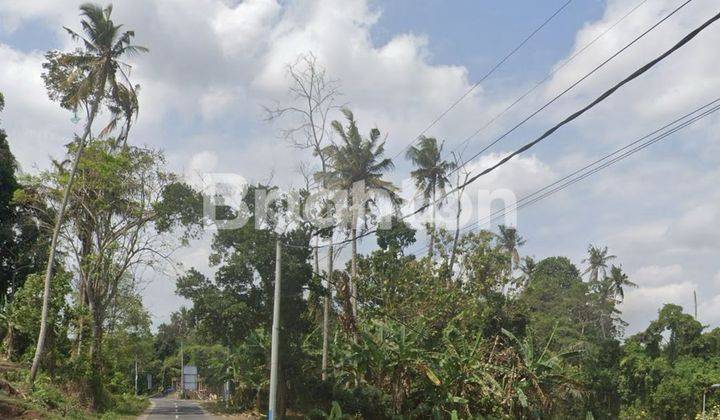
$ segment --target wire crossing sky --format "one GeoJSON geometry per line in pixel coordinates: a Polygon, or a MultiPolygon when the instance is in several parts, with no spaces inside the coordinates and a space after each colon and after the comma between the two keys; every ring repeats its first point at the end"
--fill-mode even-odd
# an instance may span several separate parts
{"type": "MultiPolygon", "coordinates": [[[[611,96],[619,89],[645,73],[688,43],[704,30],[720,18],[720,13],[718,13],[681,39],[669,49],[653,60],[647,63],[607,90],[586,106],[578,110],[553,126],[537,138],[499,160],[500,161],[476,174],[461,184],[456,186],[436,200],[421,206],[409,214],[404,215],[399,219],[406,219],[411,216],[418,214],[431,206],[441,202],[453,193],[462,189],[495,170],[504,165],[514,157],[528,150],[550,136],[563,126],[573,121],[611,96]]],[[[352,239],[348,239],[330,244],[316,245],[320,248],[348,243],[352,239]]],[[[361,238],[376,233],[378,229],[371,229],[357,236],[361,238]]]]}

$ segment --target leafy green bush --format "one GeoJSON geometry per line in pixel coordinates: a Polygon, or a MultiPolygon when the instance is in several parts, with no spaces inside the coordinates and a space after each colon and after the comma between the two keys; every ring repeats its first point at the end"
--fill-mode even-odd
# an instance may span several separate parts
{"type": "Polygon", "coordinates": [[[392,402],[391,397],[380,390],[370,385],[361,385],[351,389],[338,389],[333,392],[333,400],[337,402],[344,412],[351,415],[359,415],[363,418],[381,419],[393,417],[392,402]]]}
{"type": "Polygon", "coordinates": [[[47,376],[42,376],[36,381],[30,396],[30,400],[35,403],[47,409],[64,411],[62,409],[68,406],[69,402],[65,395],[56,387],[55,387],[47,376]]]}
{"type": "Polygon", "coordinates": [[[117,394],[111,396],[111,408],[110,412],[125,415],[131,415],[136,416],[141,414],[149,406],[149,402],[147,398],[140,397],[129,394],[117,394]]]}

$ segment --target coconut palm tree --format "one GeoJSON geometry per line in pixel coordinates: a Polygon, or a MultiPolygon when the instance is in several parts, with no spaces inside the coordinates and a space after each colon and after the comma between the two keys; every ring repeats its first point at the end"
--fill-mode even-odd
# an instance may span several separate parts
{"type": "Polygon", "coordinates": [[[86,143],[101,105],[105,100],[111,102],[120,95],[121,85],[130,85],[121,60],[124,56],[147,51],[144,47],[133,45],[134,31],[122,31],[122,25],[117,25],[111,20],[112,6],[109,5],[104,9],[97,5],[87,3],[80,6],[82,34],[66,27],[65,29],[75,41],[80,41],[82,48],[71,53],[49,54],[51,61],[44,66],[48,70],[45,80],[51,98],[60,100],[62,106],[66,108],[76,110],[80,107],[84,108],[87,116],[82,137],[76,137],[77,144],[72,165],[57,214],[50,245],[44,281],[44,291],[41,324],[34,358],[28,379],[30,383],[34,382],[44,348],[46,335],[50,288],[57,243],[74,178],[86,143]]]}
{"type": "Polygon", "coordinates": [[[410,147],[406,154],[407,158],[411,160],[416,169],[411,172],[411,176],[415,179],[416,186],[422,193],[424,207],[430,205],[431,209],[430,239],[428,250],[428,255],[429,263],[432,264],[432,258],[435,239],[435,234],[436,224],[435,220],[436,208],[442,206],[444,200],[437,201],[437,192],[444,196],[445,190],[445,186],[450,182],[446,175],[456,167],[454,162],[446,161],[442,159],[442,152],[443,144],[439,145],[436,139],[431,137],[421,136],[418,145],[410,147]]]}
{"type": "Polygon", "coordinates": [[[348,123],[344,128],[340,121],[333,121],[331,125],[333,129],[340,137],[340,144],[329,145],[325,149],[329,158],[330,167],[324,177],[328,188],[342,190],[347,192],[349,213],[345,217],[346,223],[352,242],[351,273],[349,285],[353,319],[357,313],[356,285],[357,267],[357,237],[358,220],[362,213],[367,227],[367,218],[373,205],[377,204],[376,197],[366,197],[369,189],[385,196],[397,208],[401,201],[396,193],[398,189],[392,182],[383,179],[383,174],[395,167],[390,158],[384,157],[384,141],[380,141],[380,131],[376,128],[370,130],[369,137],[365,138],[360,134],[356,121],[352,112],[347,109],[341,109],[348,123]]]}
{"type": "Polygon", "coordinates": [[[631,287],[637,287],[637,284],[629,280],[628,276],[623,272],[622,268],[618,266],[612,265],[610,271],[610,275],[605,279],[608,283],[610,292],[620,303],[624,300],[624,288],[631,287]]]}
{"type": "Polygon", "coordinates": [[[139,104],[137,94],[140,88],[140,85],[130,86],[126,86],[123,84],[118,84],[118,88],[113,97],[114,101],[108,105],[108,109],[111,115],[111,119],[105,128],[101,131],[100,136],[103,137],[115,130],[118,125],[123,121],[123,124],[116,138],[116,144],[126,148],[127,140],[132,123],[136,119],[139,112],[139,104]]]}
{"type": "Polygon", "coordinates": [[[509,271],[509,275],[511,275],[514,267],[515,267],[519,264],[520,260],[518,249],[521,246],[525,244],[525,239],[520,236],[515,228],[502,225],[498,225],[499,233],[497,236],[498,246],[506,251],[510,258],[509,271]]]}
{"type": "Polygon", "coordinates": [[[588,250],[588,257],[581,262],[589,264],[587,268],[582,275],[589,274],[589,279],[591,283],[596,283],[600,277],[601,273],[603,278],[606,277],[608,265],[608,262],[617,257],[614,255],[609,255],[607,247],[602,248],[589,245],[588,250]]]}
{"type": "Polygon", "coordinates": [[[535,272],[537,267],[537,263],[535,262],[534,258],[529,256],[522,257],[522,264],[520,265],[520,269],[523,274],[522,278],[525,286],[526,288],[530,282],[532,277],[535,272]]]}

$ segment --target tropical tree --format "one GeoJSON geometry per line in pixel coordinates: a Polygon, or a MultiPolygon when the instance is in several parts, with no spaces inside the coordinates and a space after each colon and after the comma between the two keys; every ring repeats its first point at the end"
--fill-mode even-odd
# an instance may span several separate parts
{"type": "Polygon", "coordinates": [[[342,110],[347,122],[347,126],[343,127],[342,123],[336,120],[331,123],[332,127],[342,140],[339,145],[332,144],[326,148],[330,161],[330,168],[325,176],[328,188],[338,189],[347,192],[348,214],[344,217],[346,226],[349,231],[352,244],[351,271],[349,290],[352,305],[353,319],[357,314],[357,299],[356,292],[357,270],[357,252],[358,220],[362,214],[367,227],[368,217],[373,217],[370,213],[371,207],[377,204],[377,196],[368,196],[368,190],[384,196],[395,206],[399,205],[401,200],[396,193],[398,189],[393,183],[383,178],[384,173],[395,167],[390,158],[384,157],[384,141],[380,141],[381,132],[376,127],[370,130],[369,137],[365,138],[360,134],[354,115],[348,108],[342,110]]]}
{"type": "Polygon", "coordinates": [[[537,264],[533,257],[526,256],[522,258],[522,264],[520,265],[520,269],[523,274],[524,285],[526,288],[535,271],[537,264]]]}
{"type": "Polygon", "coordinates": [[[580,391],[565,367],[563,362],[579,352],[572,350],[564,350],[554,354],[548,350],[555,334],[555,328],[542,351],[533,343],[533,337],[530,333],[522,340],[503,328],[502,333],[508,337],[514,358],[512,371],[507,377],[505,391],[508,395],[510,403],[509,409],[519,417],[527,417],[541,413],[551,413],[556,405],[565,400],[576,400],[580,395],[580,391]]]}
{"type": "Polygon", "coordinates": [[[111,114],[111,119],[107,126],[101,131],[100,136],[104,136],[115,130],[119,124],[123,124],[116,137],[117,144],[126,147],[129,134],[133,120],[136,119],[139,112],[139,104],[137,94],[140,88],[140,85],[131,86],[127,86],[123,84],[118,84],[117,89],[113,97],[113,103],[108,104],[108,109],[111,114]]]}
{"type": "MultiPolygon", "coordinates": [[[[14,271],[12,254],[8,251],[15,245],[15,240],[13,230],[14,211],[12,203],[13,194],[18,187],[18,183],[15,175],[17,165],[14,157],[9,147],[5,131],[0,129],[0,295],[5,296],[5,292],[11,287],[11,279],[14,271]]],[[[0,112],[4,106],[4,102],[2,94],[0,92],[0,112]]]]}
{"type": "MultiPolygon", "coordinates": [[[[266,107],[267,119],[272,121],[285,117],[295,117],[300,121],[294,126],[283,130],[282,134],[295,148],[312,151],[313,155],[319,159],[320,167],[314,178],[320,178],[322,188],[327,188],[327,174],[329,166],[329,151],[326,146],[330,140],[328,126],[330,122],[330,113],[338,108],[337,99],[340,94],[338,82],[328,77],[325,69],[319,62],[313,53],[299,55],[295,63],[287,66],[286,70],[291,82],[289,93],[291,103],[287,105],[278,105],[272,108],[266,107]]],[[[323,304],[322,326],[323,324],[322,378],[326,379],[326,372],[328,367],[329,323],[334,252],[332,241],[333,230],[318,227],[316,242],[322,237],[329,238],[330,242],[327,251],[327,259],[328,263],[326,287],[327,291],[323,304]]],[[[318,247],[314,247],[315,274],[320,275],[318,247]]],[[[325,209],[329,208],[328,202],[324,204],[325,209]]]]}
{"type": "Polygon", "coordinates": [[[438,143],[436,139],[431,137],[427,137],[423,135],[419,139],[418,146],[414,145],[409,148],[406,155],[417,168],[411,172],[411,176],[415,179],[416,186],[422,195],[423,201],[423,206],[430,206],[431,210],[430,235],[430,239],[428,249],[428,254],[429,264],[432,264],[432,259],[435,240],[436,220],[436,209],[444,204],[444,199],[437,200],[438,191],[444,197],[446,185],[450,182],[446,175],[456,167],[454,162],[446,161],[442,159],[442,151],[443,145],[438,143]]]}
{"type": "Polygon", "coordinates": [[[590,282],[594,283],[598,281],[601,274],[603,278],[607,275],[608,262],[617,257],[614,255],[609,255],[608,247],[601,248],[593,245],[589,245],[588,250],[588,257],[581,262],[589,264],[583,275],[588,274],[590,282]]]}
{"type": "Polygon", "coordinates": [[[29,383],[34,382],[44,348],[50,297],[50,287],[57,244],[74,180],[82,154],[101,104],[105,101],[119,96],[120,85],[129,82],[120,59],[128,55],[148,51],[143,47],[133,45],[134,31],[122,31],[122,25],[117,25],[111,20],[112,5],[102,8],[97,5],[87,3],[80,6],[82,34],[65,27],[73,40],[82,42],[81,49],[68,53],[51,53],[47,54],[48,62],[43,65],[47,71],[43,77],[51,99],[59,100],[62,107],[75,110],[82,107],[86,113],[86,121],[82,136],[76,139],[77,145],[68,178],[56,216],[45,273],[42,317],[35,355],[29,375],[29,383]]]}
{"type": "Polygon", "coordinates": [[[633,283],[623,271],[621,267],[612,265],[610,271],[610,275],[605,279],[609,284],[609,288],[614,298],[621,302],[624,300],[624,292],[625,288],[630,287],[637,287],[637,284],[633,283]]]}
{"type": "Polygon", "coordinates": [[[459,168],[456,172],[455,186],[460,189],[457,192],[456,200],[455,231],[451,251],[451,255],[448,267],[451,272],[455,264],[460,236],[460,219],[462,211],[462,199],[466,188],[470,173],[462,163],[462,156],[453,153],[454,160],[456,169],[459,168]]]}
{"type": "MultiPolygon", "coordinates": [[[[176,177],[164,170],[164,158],[161,153],[148,149],[129,147],[118,149],[113,139],[90,141],[77,168],[76,188],[71,191],[72,202],[61,235],[62,243],[68,248],[70,257],[77,262],[75,269],[78,280],[78,302],[81,309],[87,304],[90,331],[89,352],[93,373],[89,386],[95,407],[103,406],[102,392],[103,340],[107,327],[112,324],[112,312],[120,287],[138,266],[151,266],[165,259],[170,247],[157,232],[173,227],[174,222],[164,220],[173,206],[171,202],[180,198],[177,194],[173,195],[170,187],[177,185],[176,177]]],[[[37,202],[53,204],[65,186],[68,170],[62,163],[55,166],[54,170],[42,173],[36,180],[37,202]]],[[[78,318],[76,341],[79,355],[83,349],[84,315],[78,318]]],[[[69,144],[69,149],[75,148],[78,144],[69,144]]]]}
{"type": "Polygon", "coordinates": [[[512,275],[513,268],[519,264],[520,260],[518,249],[521,246],[525,244],[525,239],[518,234],[516,228],[499,225],[499,233],[497,236],[498,245],[501,249],[505,250],[510,259],[508,271],[508,276],[512,275]]]}

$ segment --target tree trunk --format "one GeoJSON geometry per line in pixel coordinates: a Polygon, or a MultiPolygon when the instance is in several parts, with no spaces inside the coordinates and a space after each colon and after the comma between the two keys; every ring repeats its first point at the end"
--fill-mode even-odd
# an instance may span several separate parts
{"type": "Polygon", "coordinates": [[[91,299],[90,306],[92,317],[92,340],[90,346],[91,373],[90,384],[90,394],[92,398],[92,405],[93,409],[98,410],[102,408],[104,401],[104,393],[102,377],[103,366],[102,365],[102,350],[103,328],[102,309],[98,303],[91,299]]]}
{"type": "Polygon", "coordinates": [[[86,287],[86,279],[82,279],[81,281],[79,293],[79,301],[81,310],[82,310],[78,320],[78,330],[76,342],[76,356],[80,356],[82,353],[82,347],[86,329],[84,309],[88,304],[87,300],[86,287]]]}
{"type": "Polygon", "coordinates": [[[326,295],[324,299],[323,316],[323,336],[322,359],[322,369],[321,378],[324,382],[327,378],[328,365],[329,357],[329,327],[330,307],[332,295],[331,289],[332,285],[333,261],[333,248],[332,244],[328,248],[328,258],[327,281],[326,280],[327,288],[326,295]]]}
{"type": "Polygon", "coordinates": [[[462,191],[460,191],[458,196],[456,216],[456,225],[454,237],[451,252],[451,256],[449,265],[448,269],[450,278],[452,277],[452,273],[456,258],[457,252],[457,248],[459,240],[460,228],[460,219],[462,208],[461,203],[461,199],[462,191]]]}
{"type": "Polygon", "coordinates": [[[64,190],[60,207],[58,211],[49,248],[48,259],[45,273],[42,312],[41,315],[41,324],[34,357],[28,380],[29,384],[33,384],[38,371],[41,358],[44,351],[47,328],[50,294],[51,289],[50,284],[53,272],[53,268],[58,240],[73,183],[87,138],[89,137],[92,124],[97,112],[98,105],[97,100],[93,105],[82,137],[79,142],[75,158],[73,162],[67,185],[64,190]]]}
{"type": "Polygon", "coordinates": [[[15,340],[14,327],[11,321],[8,320],[7,325],[7,333],[5,339],[6,357],[8,360],[12,360],[14,356],[15,350],[14,346],[15,340]]]}
{"type": "MultiPolygon", "coordinates": [[[[462,198],[464,191],[464,186],[458,192],[457,202],[456,221],[456,226],[454,238],[451,253],[450,263],[449,270],[449,279],[453,278],[452,277],[452,273],[454,265],[457,255],[457,248],[459,240],[460,228],[460,220],[462,209],[462,198]]],[[[458,173],[457,180],[459,186],[460,184],[460,176],[458,173]]],[[[468,177],[468,174],[465,174],[465,178],[463,183],[467,181],[468,177]]]]}
{"type": "Polygon", "coordinates": [[[352,241],[351,269],[351,274],[349,284],[349,293],[350,295],[352,315],[353,321],[356,321],[357,315],[357,292],[356,288],[357,274],[357,229],[354,224],[351,229],[352,241]]]}
{"type": "MultiPolygon", "coordinates": [[[[76,356],[80,356],[82,352],[82,345],[85,334],[85,317],[84,310],[88,305],[86,293],[89,275],[86,270],[80,269],[80,282],[78,296],[79,305],[81,310],[78,319],[78,330],[76,342],[76,356]]],[[[92,252],[92,239],[88,233],[89,224],[92,222],[87,221],[88,226],[83,227],[82,234],[81,257],[81,267],[83,266],[82,262],[86,262],[92,252]]]]}
{"type": "MultiPolygon", "coordinates": [[[[319,248],[318,250],[319,242],[319,238],[316,238],[316,245],[313,250],[314,258],[314,272],[316,276],[321,277],[321,273],[319,265],[319,248]]],[[[319,311],[319,307],[315,305],[315,302],[311,302],[312,308],[316,322],[323,322],[319,311]]],[[[319,299],[318,302],[319,304],[319,299]]]]}
{"type": "Polygon", "coordinates": [[[429,241],[428,252],[428,267],[432,269],[433,263],[433,251],[435,242],[436,220],[436,215],[435,190],[433,187],[432,198],[431,221],[431,228],[429,241]]]}

